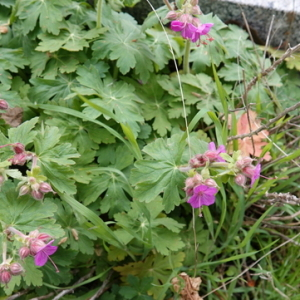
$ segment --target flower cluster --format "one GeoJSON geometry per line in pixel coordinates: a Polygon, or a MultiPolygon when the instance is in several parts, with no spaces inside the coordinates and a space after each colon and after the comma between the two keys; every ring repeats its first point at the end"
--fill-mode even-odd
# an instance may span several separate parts
{"type": "Polygon", "coordinates": [[[28,177],[27,179],[27,183],[24,184],[20,186],[19,192],[19,196],[22,196],[27,194],[31,194],[32,197],[37,200],[43,200],[44,196],[44,194],[50,192],[55,193],[52,188],[50,184],[46,182],[37,180],[35,177],[28,177]]]}
{"type": "Polygon", "coordinates": [[[12,277],[12,276],[16,276],[21,275],[24,271],[23,267],[18,263],[17,262],[11,263],[11,260],[13,259],[9,259],[5,261],[0,265],[0,283],[7,284],[9,283],[12,277]]]}
{"type": "Polygon", "coordinates": [[[22,247],[19,250],[19,255],[21,259],[24,259],[30,255],[34,257],[34,261],[37,266],[41,266],[45,265],[48,260],[49,259],[55,268],[58,273],[59,271],[57,267],[50,257],[53,254],[57,251],[58,247],[53,245],[54,239],[49,235],[45,233],[41,233],[37,230],[32,231],[27,235],[26,235],[12,227],[9,227],[7,230],[8,233],[14,233],[19,241],[22,243],[22,247]]]}
{"type": "Polygon", "coordinates": [[[243,187],[245,187],[246,182],[248,177],[251,181],[250,186],[254,186],[253,185],[260,176],[261,166],[262,165],[258,164],[255,166],[252,164],[253,160],[249,157],[244,157],[240,156],[235,165],[237,170],[236,171],[237,174],[235,178],[235,182],[239,185],[243,187]]]}
{"type": "Polygon", "coordinates": [[[198,173],[195,173],[195,175],[186,179],[185,186],[184,190],[189,198],[187,202],[188,203],[194,208],[200,208],[204,205],[208,206],[214,203],[215,201],[215,196],[218,191],[217,186],[217,184],[213,179],[209,178],[204,180],[202,176],[198,173]]]}
{"type": "Polygon", "coordinates": [[[232,156],[228,155],[225,150],[225,146],[221,145],[217,148],[212,141],[208,146],[208,150],[202,154],[198,154],[189,160],[189,168],[182,169],[182,171],[189,171],[189,176],[185,182],[185,191],[188,199],[187,202],[194,208],[201,208],[203,205],[208,206],[215,202],[215,196],[218,191],[218,186],[216,182],[213,178],[233,175],[237,184],[245,188],[248,179],[250,179],[250,186],[252,186],[260,176],[261,166],[260,164],[254,165],[253,160],[249,157],[244,157],[240,155],[240,151],[234,152],[232,156]],[[216,175],[212,176],[211,177],[210,172],[213,168],[216,175]],[[198,172],[198,168],[202,168],[201,175],[198,172]]]}
{"type": "Polygon", "coordinates": [[[14,165],[18,165],[23,166],[27,161],[28,160],[32,159],[32,153],[25,150],[25,146],[23,144],[19,143],[11,144],[11,145],[15,154],[11,159],[8,160],[14,165]]]}
{"type": "Polygon", "coordinates": [[[210,41],[214,39],[208,35],[211,28],[214,24],[212,23],[208,23],[202,24],[198,18],[193,15],[200,15],[201,13],[200,7],[198,5],[198,0],[188,0],[183,4],[181,9],[176,11],[173,10],[168,13],[166,17],[167,19],[172,20],[171,24],[171,28],[173,31],[180,32],[183,38],[191,40],[192,42],[196,42],[205,44],[207,43],[201,40],[201,36],[207,36],[206,40],[210,41]]]}
{"type": "Polygon", "coordinates": [[[198,154],[188,162],[192,168],[197,168],[206,166],[207,163],[220,162],[225,162],[225,161],[220,155],[221,153],[225,153],[225,146],[223,145],[219,146],[217,150],[216,147],[214,143],[212,141],[208,146],[208,150],[203,154],[198,154]]]}

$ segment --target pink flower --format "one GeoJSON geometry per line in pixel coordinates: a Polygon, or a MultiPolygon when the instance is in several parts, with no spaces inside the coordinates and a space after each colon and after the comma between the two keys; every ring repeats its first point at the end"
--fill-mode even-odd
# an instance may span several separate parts
{"type": "Polygon", "coordinates": [[[45,265],[48,260],[48,259],[52,262],[58,273],[58,270],[56,266],[50,257],[50,255],[54,254],[57,250],[58,248],[59,247],[55,246],[50,245],[55,241],[53,240],[52,240],[43,247],[38,250],[34,257],[34,259],[35,265],[40,266],[41,266],[45,265]]]}
{"type": "Polygon", "coordinates": [[[209,142],[208,149],[210,149],[203,154],[207,157],[208,157],[210,162],[225,162],[225,160],[219,155],[222,153],[226,153],[224,145],[220,145],[217,150],[214,142],[211,142],[210,144],[209,142]]]}
{"type": "Polygon", "coordinates": [[[211,23],[201,24],[199,20],[188,15],[181,15],[180,20],[176,20],[171,22],[171,29],[174,31],[181,31],[182,38],[189,39],[193,42],[197,42],[200,39],[202,35],[207,35],[210,30],[210,28],[215,24],[211,23]]]}
{"type": "Polygon", "coordinates": [[[218,191],[218,189],[214,187],[209,187],[205,185],[197,185],[193,190],[193,196],[189,198],[190,199],[186,202],[188,203],[194,208],[199,208],[203,206],[204,205],[208,206],[214,203],[215,201],[215,195],[218,191]]]}
{"type": "Polygon", "coordinates": [[[260,177],[261,166],[262,165],[258,164],[255,166],[251,165],[244,168],[242,171],[245,176],[251,179],[251,187],[252,187],[256,180],[260,177]]]}

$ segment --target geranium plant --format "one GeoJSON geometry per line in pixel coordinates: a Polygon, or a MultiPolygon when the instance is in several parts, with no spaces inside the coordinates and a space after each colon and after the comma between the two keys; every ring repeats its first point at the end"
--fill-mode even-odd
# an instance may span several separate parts
{"type": "MultiPolygon", "coordinates": [[[[258,204],[281,190],[289,200],[287,192],[295,192],[292,178],[300,177],[289,164],[296,164],[300,151],[290,149],[291,136],[279,130],[297,121],[294,112],[300,106],[296,98],[280,104],[276,97],[288,95],[287,83],[293,91],[298,84],[280,74],[286,67],[276,70],[280,62],[265,57],[266,70],[262,70],[256,55],[264,55],[249,40],[246,32],[234,25],[226,25],[216,16],[202,14],[198,1],[191,0],[162,3],[163,7],[151,12],[140,26],[130,14],[119,11],[122,7],[134,5],[139,1],[7,0],[0,2],[0,111],[1,115],[0,150],[0,248],[2,255],[0,266],[1,297],[8,299],[147,299],[187,298],[191,294],[197,299],[218,289],[211,299],[245,299],[253,293],[249,283],[262,285],[256,266],[261,259],[262,273],[271,269],[266,252],[278,241],[277,236],[289,239],[290,232],[275,232],[274,238],[267,229],[259,228],[264,219],[276,213],[296,216],[292,206],[265,208],[258,204]],[[240,298],[240,289],[245,294],[240,298]]],[[[281,292],[289,295],[298,278],[288,288],[275,280],[267,282],[277,296],[281,292]]],[[[287,58],[299,48],[288,48],[287,58]]],[[[255,295],[263,299],[263,289],[255,295]]]]}

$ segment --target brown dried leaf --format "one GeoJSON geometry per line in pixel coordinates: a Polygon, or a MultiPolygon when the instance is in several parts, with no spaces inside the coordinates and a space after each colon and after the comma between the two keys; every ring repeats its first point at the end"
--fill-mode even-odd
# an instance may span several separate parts
{"type": "Polygon", "coordinates": [[[7,124],[11,126],[11,127],[15,127],[19,126],[22,122],[23,113],[23,109],[19,107],[16,107],[12,108],[8,108],[6,113],[1,114],[1,116],[7,124]]]}
{"type": "MultiPolygon", "coordinates": [[[[250,154],[254,156],[259,157],[262,151],[262,147],[268,144],[264,140],[269,134],[268,130],[264,130],[253,136],[253,140],[251,137],[247,137],[238,140],[239,148],[244,156],[249,156],[250,154]],[[252,146],[254,142],[254,147],[252,146]]],[[[257,117],[256,112],[249,110],[249,122],[247,113],[243,113],[239,119],[237,123],[237,134],[239,135],[243,134],[247,134],[255,130],[261,126],[260,121],[257,117]],[[251,130],[249,129],[251,125],[251,130]]],[[[269,161],[271,158],[269,151],[263,157],[265,160],[269,161]]]]}
{"type": "Polygon", "coordinates": [[[173,278],[171,282],[175,291],[181,295],[180,300],[204,300],[199,296],[198,292],[202,281],[200,277],[189,277],[187,273],[181,272],[178,276],[173,278]]]}

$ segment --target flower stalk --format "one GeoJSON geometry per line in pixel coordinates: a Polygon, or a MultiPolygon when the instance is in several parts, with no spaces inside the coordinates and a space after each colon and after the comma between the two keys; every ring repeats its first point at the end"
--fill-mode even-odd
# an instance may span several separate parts
{"type": "Polygon", "coordinates": [[[97,5],[97,19],[96,28],[99,29],[100,29],[102,25],[101,22],[102,16],[102,12],[103,0],[98,0],[97,5]]]}
{"type": "Polygon", "coordinates": [[[188,38],[188,40],[186,40],[185,51],[183,61],[183,70],[184,74],[188,74],[190,73],[189,60],[190,50],[191,46],[191,42],[188,38]]]}

